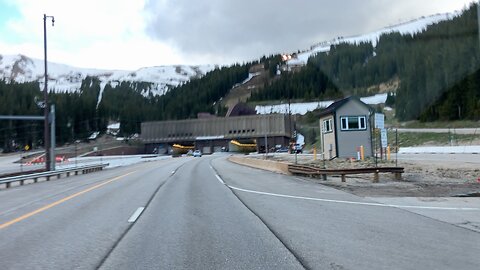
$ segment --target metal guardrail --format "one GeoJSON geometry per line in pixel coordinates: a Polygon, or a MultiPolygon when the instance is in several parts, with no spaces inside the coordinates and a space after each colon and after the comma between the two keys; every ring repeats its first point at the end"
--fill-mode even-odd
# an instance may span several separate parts
{"type": "Polygon", "coordinates": [[[401,174],[404,173],[404,168],[400,167],[383,167],[365,168],[343,169],[322,169],[317,167],[302,165],[298,165],[290,164],[288,167],[289,172],[296,175],[311,176],[311,177],[318,176],[322,176],[325,180],[327,175],[340,175],[342,179],[342,182],[346,182],[345,175],[360,174],[366,174],[373,173],[374,177],[373,182],[375,183],[379,182],[379,173],[394,173],[397,180],[401,180],[401,174]]]}
{"type": "Polygon", "coordinates": [[[99,164],[82,166],[57,170],[23,175],[0,178],[0,184],[6,184],[5,188],[10,188],[11,184],[15,182],[20,182],[20,185],[24,185],[25,181],[33,179],[34,183],[37,183],[39,179],[43,178],[47,181],[49,181],[51,177],[57,177],[59,180],[63,174],[68,178],[71,174],[78,175],[80,171],[83,174],[94,172],[102,170],[110,164],[106,163],[103,164],[99,164]]]}

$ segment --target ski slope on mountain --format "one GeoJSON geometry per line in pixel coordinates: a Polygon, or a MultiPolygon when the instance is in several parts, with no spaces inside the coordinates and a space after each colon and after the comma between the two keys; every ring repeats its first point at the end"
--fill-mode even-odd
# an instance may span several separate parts
{"type": "MultiPolygon", "coordinates": [[[[136,82],[145,82],[152,83],[152,87],[146,92],[141,94],[146,96],[151,95],[161,95],[170,89],[190,80],[192,78],[201,77],[216,67],[214,65],[196,66],[165,66],[147,67],[139,69],[135,71],[117,70],[106,70],[79,68],[57,63],[48,62],[48,85],[49,91],[62,92],[71,92],[80,90],[82,80],[89,76],[97,77],[101,80],[102,92],[105,85],[110,83],[113,86],[123,81],[136,82]]],[[[43,89],[44,78],[44,61],[27,57],[23,55],[0,55],[0,79],[4,79],[8,82],[17,82],[21,83],[26,82],[39,81],[43,89]]]]}

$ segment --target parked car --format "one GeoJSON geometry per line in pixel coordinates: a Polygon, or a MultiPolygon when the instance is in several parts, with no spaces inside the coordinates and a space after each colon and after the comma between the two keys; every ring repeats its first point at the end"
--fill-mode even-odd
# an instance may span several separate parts
{"type": "Polygon", "coordinates": [[[199,150],[195,150],[193,153],[193,157],[201,157],[202,156],[202,152],[199,150]]]}

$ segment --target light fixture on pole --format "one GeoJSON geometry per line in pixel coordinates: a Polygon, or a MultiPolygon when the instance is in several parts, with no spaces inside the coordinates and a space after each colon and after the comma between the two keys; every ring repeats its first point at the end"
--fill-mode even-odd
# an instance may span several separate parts
{"type": "MultiPolygon", "coordinates": [[[[44,77],[44,115],[45,119],[44,124],[44,136],[45,158],[46,170],[49,171],[51,170],[51,162],[52,158],[50,155],[50,143],[49,120],[49,116],[48,93],[48,82],[47,59],[47,42],[46,21],[50,18],[52,22],[52,26],[54,26],[54,16],[47,16],[45,13],[43,18],[44,24],[44,72],[45,70],[44,77]]],[[[52,160],[55,160],[54,156],[52,160]]]]}

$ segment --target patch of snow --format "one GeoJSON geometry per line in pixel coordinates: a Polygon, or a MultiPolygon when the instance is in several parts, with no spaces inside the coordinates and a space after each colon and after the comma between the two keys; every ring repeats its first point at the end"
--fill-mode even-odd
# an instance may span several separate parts
{"type": "Polygon", "coordinates": [[[262,72],[258,72],[256,73],[249,73],[249,74],[248,78],[244,80],[241,84],[245,84],[249,82],[249,81],[255,77],[260,75],[261,73],[262,72]]]}
{"type": "MultiPolygon", "coordinates": [[[[297,114],[304,115],[309,112],[318,109],[322,109],[328,107],[335,101],[331,100],[329,101],[325,101],[302,103],[290,103],[290,109],[292,114],[297,114]]],[[[287,114],[289,113],[288,104],[281,104],[277,105],[273,105],[257,106],[255,108],[257,114],[270,114],[274,113],[287,114]]],[[[371,105],[376,105],[384,103],[386,101],[388,94],[378,94],[373,96],[360,98],[362,102],[371,105]]]]}
{"type": "Polygon", "coordinates": [[[480,145],[473,146],[442,146],[420,147],[403,147],[399,149],[399,154],[480,154],[480,145]]]}
{"type": "Polygon", "coordinates": [[[368,97],[364,97],[360,98],[362,102],[363,102],[370,105],[376,105],[385,103],[388,96],[387,92],[382,94],[377,94],[373,96],[368,97]]]}
{"type": "Polygon", "coordinates": [[[90,140],[94,140],[97,139],[97,138],[100,133],[101,132],[95,131],[97,132],[94,132],[90,135],[88,139],[90,140]]]}
{"type": "MultiPolygon", "coordinates": [[[[292,114],[299,114],[304,115],[308,112],[318,109],[325,108],[331,105],[334,101],[319,101],[321,102],[298,103],[290,103],[290,110],[292,114]]],[[[255,109],[258,114],[270,114],[274,113],[289,114],[289,104],[280,104],[278,105],[274,105],[256,106],[255,109]]]]}
{"type": "Polygon", "coordinates": [[[114,123],[113,123],[107,126],[107,129],[119,129],[120,127],[120,123],[118,122],[114,123]]]}
{"type": "Polygon", "coordinates": [[[394,110],[390,107],[385,107],[384,110],[387,111],[391,111],[394,110]]]}
{"type": "MultiPolygon", "coordinates": [[[[102,163],[106,163],[110,164],[105,168],[112,168],[128,166],[144,162],[148,162],[169,159],[173,157],[169,156],[164,156],[142,155],[135,155],[131,156],[115,156],[93,157],[78,157],[76,161],[78,166],[92,165],[102,163]]],[[[72,158],[67,162],[57,165],[57,169],[73,168],[76,166],[75,162],[75,158],[72,158]]]]}

